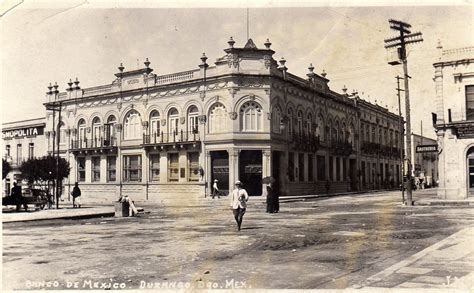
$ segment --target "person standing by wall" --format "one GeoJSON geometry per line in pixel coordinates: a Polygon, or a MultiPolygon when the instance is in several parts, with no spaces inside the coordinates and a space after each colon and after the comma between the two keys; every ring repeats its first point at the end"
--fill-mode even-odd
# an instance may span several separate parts
{"type": "Polygon", "coordinates": [[[13,185],[14,185],[11,191],[11,195],[14,199],[16,204],[16,211],[19,212],[22,204],[24,208],[26,212],[27,210],[27,205],[25,202],[25,200],[22,195],[22,190],[21,186],[16,183],[18,182],[14,182],[13,185]]]}
{"type": "Polygon", "coordinates": [[[80,208],[81,206],[80,198],[81,194],[81,191],[78,185],[78,182],[76,182],[74,187],[71,193],[71,194],[73,198],[73,207],[76,208],[76,207],[80,208]]]}
{"type": "Polygon", "coordinates": [[[269,213],[273,213],[274,211],[274,196],[272,188],[270,184],[269,184],[267,185],[266,186],[266,212],[269,213]]]}
{"type": "Polygon", "coordinates": [[[235,219],[237,223],[237,228],[239,232],[241,229],[241,225],[243,220],[243,216],[246,212],[247,202],[249,198],[248,194],[246,190],[242,188],[242,184],[238,179],[235,183],[235,188],[232,192],[231,201],[231,207],[233,210],[233,214],[235,219]]]}

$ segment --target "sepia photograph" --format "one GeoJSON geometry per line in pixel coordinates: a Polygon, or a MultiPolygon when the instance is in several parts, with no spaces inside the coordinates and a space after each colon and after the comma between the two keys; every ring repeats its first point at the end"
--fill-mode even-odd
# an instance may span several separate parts
{"type": "Polygon", "coordinates": [[[294,290],[317,292],[474,292],[474,7],[471,1],[241,1],[9,1],[1,2],[1,69],[0,80],[2,148],[2,292],[48,290],[248,291],[294,290]]]}

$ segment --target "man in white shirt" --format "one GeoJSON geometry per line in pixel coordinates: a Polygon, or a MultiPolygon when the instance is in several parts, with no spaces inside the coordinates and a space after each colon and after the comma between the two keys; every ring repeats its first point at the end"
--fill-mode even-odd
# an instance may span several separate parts
{"type": "Polygon", "coordinates": [[[212,195],[213,200],[217,194],[217,197],[220,198],[220,196],[219,189],[217,183],[218,185],[218,181],[216,178],[214,181],[212,195]]]}
{"type": "Polygon", "coordinates": [[[235,188],[232,192],[231,201],[231,206],[233,210],[233,214],[237,224],[238,231],[240,231],[243,218],[243,216],[245,213],[247,205],[247,202],[249,198],[248,194],[245,189],[242,188],[242,184],[238,179],[235,183],[235,188]]]}

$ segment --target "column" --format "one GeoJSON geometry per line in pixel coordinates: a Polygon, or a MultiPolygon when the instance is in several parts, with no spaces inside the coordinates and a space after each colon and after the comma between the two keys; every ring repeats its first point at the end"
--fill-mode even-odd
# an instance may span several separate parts
{"type": "Polygon", "coordinates": [[[91,170],[92,166],[91,160],[91,156],[86,156],[85,161],[85,183],[91,183],[92,181],[92,174],[91,170]]]}
{"type": "MultiPolygon", "coordinates": [[[[262,150],[262,178],[264,178],[268,176],[272,176],[271,167],[271,150],[262,150]]],[[[265,194],[266,189],[265,184],[262,184],[262,195],[265,194]]],[[[278,178],[274,178],[275,180],[278,178]]]]}
{"type": "Polygon", "coordinates": [[[232,190],[234,185],[235,181],[239,179],[238,164],[239,150],[237,149],[233,149],[233,148],[228,150],[229,158],[229,192],[232,190]]]}
{"type": "Polygon", "coordinates": [[[160,152],[160,161],[159,159],[160,165],[160,182],[168,182],[168,156],[167,152],[160,152]]]}
{"type": "Polygon", "coordinates": [[[106,183],[107,181],[107,156],[105,155],[101,155],[100,158],[100,183],[106,183]]]}
{"type": "Polygon", "coordinates": [[[205,180],[205,196],[209,195],[211,191],[212,184],[211,179],[212,181],[212,171],[211,156],[211,152],[209,151],[205,151],[205,176],[204,174],[205,180]]]}
{"type": "Polygon", "coordinates": [[[180,150],[179,153],[178,162],[179,160],[179,182],[186,182],[189,175],[188,172],[187,167],[188,163],[187,158],[187,152],[183,150],[180,150]],[[186,176],[182,177],[181,176],[181,171],[184,167],[185,170],[184,175],[186,176]]]}

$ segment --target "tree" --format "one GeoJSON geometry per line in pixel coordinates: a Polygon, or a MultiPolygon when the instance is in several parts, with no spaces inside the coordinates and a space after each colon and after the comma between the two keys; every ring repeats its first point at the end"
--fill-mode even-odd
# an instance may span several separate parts
{"type": "MultiPolygon", "coordinates": [[[[49,155],[41,158],[33,158],[26,161],[20,166],[20,170],[23,179],[27,180],[28,184],[31,186],[34,184],[40,184],[45,185],[46,183],[48,187],[57,180],[56,169],[56,164],[57,162],[55,157],[49,155]]],[[[70,171],[70,167],[69,163],[63,158],[59,158],[59,162],[58,169],[59,176],[58,178],[61,183],[64,178],[69,177],[70,171]]]]}
{"type": "Polygon", "coordinates": [[[2,159],[2,180],[5,179],[8,174],[11,170],[12,169],[10,163],[4,159],[2,159]]]}

